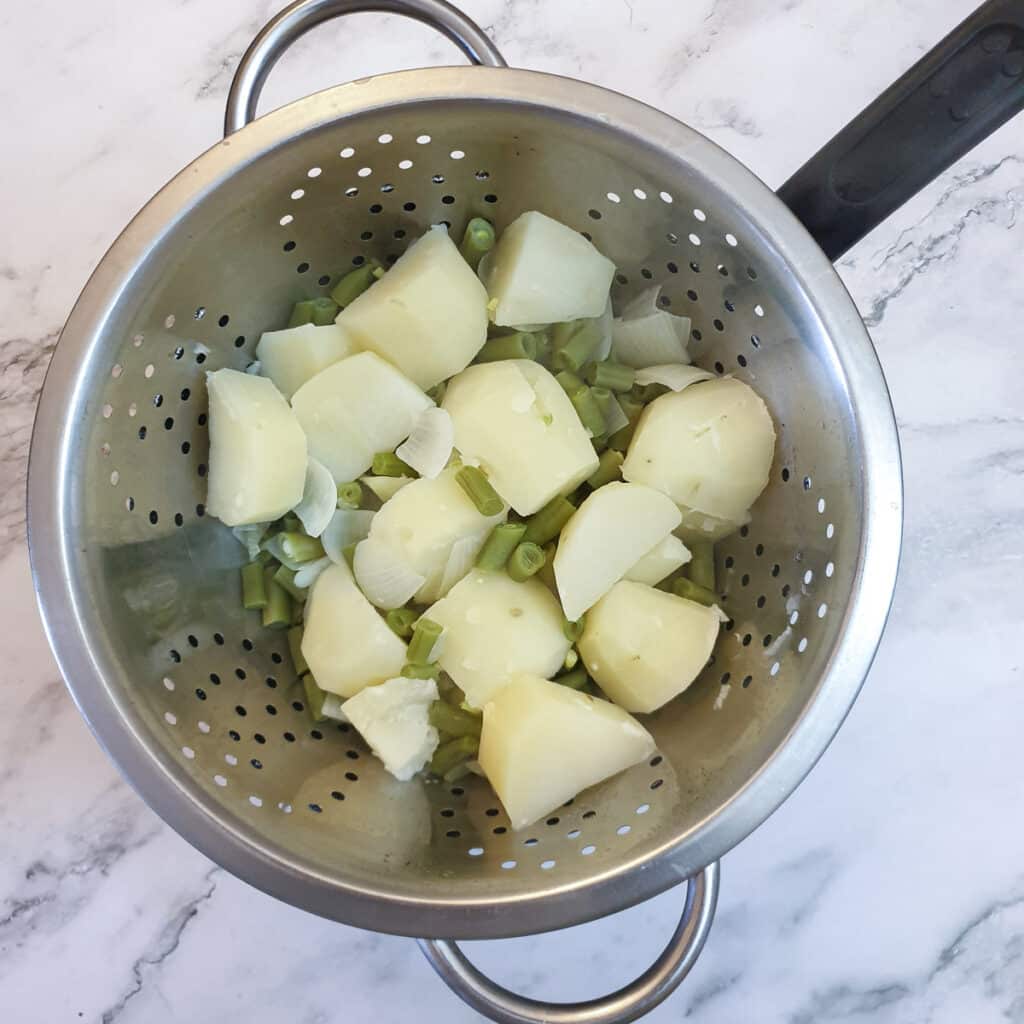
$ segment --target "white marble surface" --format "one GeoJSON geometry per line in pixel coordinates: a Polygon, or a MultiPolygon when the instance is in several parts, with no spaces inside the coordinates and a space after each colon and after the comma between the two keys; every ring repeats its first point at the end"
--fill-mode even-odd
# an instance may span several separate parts
{"type": "MultiPolygon", "coordinates": [[[[905,556],[891,623],[865,691],[836,742],[807,782],[769,822],[725,860],[721,911],[705,956],[680,991],[651,1021],[924,1024],[1024,1022],[1024,851],[1021,657],[1024,533],[1024,298],[1019,258],[1024,240],[1024,119],[998,132],[842,260],[841,271],[872,329],[893,393],[904,445],[907,499],[905,556]]],[[[242,48],[280,0],[38,1],[0,9],[0,108],[6,125],[0,171],[4,232],[0,273],[0,616],[4,624],[4,713],[0,718],[0,1017],[10,1024],[207,1022],[256,1024],[475,1020],[434,978],[412,942],[339,927],[276,903],[217,869],[166,828],[121,781],[89,735],[59,680],[32,603],[23,532],[24,478],[33,405],[56,334],[86,276],[125,221],[169,176],[217,138],[228,80],[242,48]]],[[[465,0],[513,64],[575,75],[638,96],[701,128],[774,185],[973,7],[973,0],[792,0],[774,4],[740,0],[465,0]]],[[[680,895],[671,893],[617,917],[557,935],[476,946],[472,954],[501,980],[532,994],[572,999],[625,980],[644,966],[674,924],[680,895]]],[[[368,14],[320,31],[290,52],[272,78],[264,103],[274,105],[345,78],[454,58],[452,49],[420,26],[368,14]]]]}

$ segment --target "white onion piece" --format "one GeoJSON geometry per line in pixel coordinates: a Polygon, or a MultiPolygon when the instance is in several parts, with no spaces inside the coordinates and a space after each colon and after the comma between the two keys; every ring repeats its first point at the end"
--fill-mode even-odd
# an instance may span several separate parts
{"type": "Polygon", "coordinates": [[[469,535],[459,538],[451,547],[438,590],[438,596],[442,597],[472,569],[477,555],[486,539],[487,534],[481,535],[469,535]]]}
{"type": "MultiPolygon", "coordinates": [[[[486,288],[489,277],[494,249],[493,247],[489,250],[481,257],[477,267],[477,275],[486,288]]],[[[491,312],[490,305],[489,312],[491,312]]]]}
{"type": "Polygon", "coordinates": [[[657,303],[661,290],[661,285],[653,285],[637,295],[625,305],[622,309],[620,318],[624,320],[638,319],[659,311],[657,303]]]}
{"type": "Polygon", "coordinates": [[[312,537],[319,537],[324,531],[331,519],[337,506],[337,486],[329,470],[315,458],[308,458],[303,497],[293,510],[302,523],[306,533],[312,537]]]}
{"type": "Polygon", "coordinates": [[[424,477],[434,479],[446,466],[453,450],[454,430],[450,415],[445,409],[432,406],[422,410],[414,422],[412,433],[396,450],[396,455],[424,477]]]}
{"type": "Polygon", "coordinates": [[[387,545],[375,540],[368,538],[359,542],[355,550],[353,565],[353,572],[357,583],[367,600],[377,608],[394,609],[403,606],[425,582],[425,578],[415,572],[387,545]]]}
{"type": "Polygon", "coordinates": [[[636,371],[635,382],[640,385],[659,384],[667,387],[674,392],[680,392],[692,384],[713,379],[714,374],[695,366],[674,363],[670,364],[649,366],[636,371]]]}
{"type": "Polygon", "coordinates": [[[348,718],[342,710],[342,706],[347,699],[332,693],[326,693],[321,712],[325,717],[340,722],[348,722],[348,718]]]}
{"type": "Polygon", "coordinates": [[[387,501],[405,486],[413,481],[413,477],[394,477],[364,476],[359,479],[382,503],[387,501]]]}
{"type": "Polygon", "coordinates": [[[315,561],[304,563],[295,573],[293,582],[295,586],[301,589],[307,589],[312,586],[322,571],[332,564],[331,558],[325,556],[315,561]]]}
{"type": "Polygon", "coordinates": [[[326,554],[334,563],[344,564],[343,550],[347,545],[366,539],[374,512],[362,510],[337,509],[320,538],[326,554]]]}
{"type": "Polygon", "coordinates": [[[674,317],[662,309],[643,317],[632,319],[617,319],[613,321],[612,330],[613,337],[612,350],[615,359],[623,364],[636,368],[665,363],[690,363],[690,358],[687,351],[685,339],[689,332],[689,319],[674,317]],[[678,325],[674,322],[682,320],[682,324],[678,325]]]}
{"type": "Polygon", "coordinates": [[[250,561],[255,560],[260,553],[260,543],[268,527],[266,522],[233,527],[231,532],[241,545],[246,548],[250,561]]]}
{"type": "Polygon", "coordinates": [[[262,374],[262,363],[260,360],[256,360],[248,365],[244,371],[248,374],[258,376],[262,374]]]}
{"type": "Polygon", "coordinates": [[[610,435],[629,425],[629,419],[622,410],[617,400],[612,402],[606,422],[606,433],[610,435]]]}
{"type": "Polygon", "coordinates": [[[613,339],[612,332],[614,320],[611,299],[609,297],[603,314],[597,320],[597,324],[601,332],[601,338],[592,358],[596,361],[602,361],[607,359],[611,352],[613,339]]]}

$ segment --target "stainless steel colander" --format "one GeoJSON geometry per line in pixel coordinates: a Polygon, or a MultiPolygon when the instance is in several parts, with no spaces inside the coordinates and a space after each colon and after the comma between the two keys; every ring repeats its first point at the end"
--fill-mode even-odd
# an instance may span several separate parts
{"type": "MultiPolygon", "coordinates": [[[[549,1006],[514,996],[481,977],[450,941],[426,940],[423,947],[446,981],[480,1011],[502,1021],[625,1021],[637,1018],[671,991],[696,960],[714,913],[718,858],[765,819],[793,790],[828,744],[856,696],[880,637],[894,585],[901,534],[901,478],[894,418],[879,365],[859,315],[818,243],[787,205],[735,160],[690,128],[634,100],[578,81],[508,68],[478,27],[441,0],[300,0],[267,26],[243,60],[230,95],[225,138],[170,182],[129,225],[95,272],[66,324],[42,393],[32,446],[28,515],[33,569],[49,637],[74,698],[112,758],[158,814],[209,857],[266,892],[312,912],[363,927],[413,936],[502,937],[559,928],[613,912],[688,879],[683,921],[654,968],[622,992],[579,1006],[549,1006]],[[454,786],[392,780],[347,725],[311,725],[281,637],[240,609],[237,570],[245,555],[228,530],[204,514],[207,433],[204,374],[249,363],[260,332],[299,298],[325,294],[352,262],[395,259],[429,224],[485,215],[501,228],[525,209],[540,209],[586,234],[619,267],[613,294],[618,303],[657,281],[671,310],[692,316],[695,362],[750,382],[771,408],[780,436],[770,484],[745,528],[719,545],[719,579],[730,622],[699,682],[647,722],[659,744],[656,758],[578,796],[537,826],[515,833],[488,786],[476,778],[454,786]],[[315,23],[356,10],[384,10],[419,18],[446,33],[478,67],[405,71],[333,88],[253,121],[260,86],[283,48],[315,23]]],[[[939,68],[961,99],[967,86],[948,70],[967,53],[1012,53],[1021,45],[1021,5],[999,2],[962,27],[854,124],[788,185],[783,195],[834,257],[936,171],[1016,108],[1007,102],[973,111],[964,134],[924,160],[893,151],[882,173],[871,159],[939,68]],[[1004,30],[1013,38],[998,51],[985,43],[1004,30]]]]}

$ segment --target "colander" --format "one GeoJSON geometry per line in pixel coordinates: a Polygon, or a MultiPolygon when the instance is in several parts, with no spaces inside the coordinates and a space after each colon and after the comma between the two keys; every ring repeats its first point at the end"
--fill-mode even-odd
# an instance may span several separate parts
{"type": "Polygon", "coordinates": [[[901,482],[897,432],[883,376],[863,323],[829,261],[1022,104],[1024,3],[988,3],[814,158],[776,195],[742,165],[692,129],[630,98],[571,79],[510,69],[480,29],[442,0],[300,0],[268,24],[244,56],[229,95],[225,138],[173,179],[131,222],[95,271],[66,324],[46,378],[32,439],[28,530],[36,585],[49,638],[74,699],[112,759],[157,813],[211,859],[269,894],[320,915],[362,927],[420,938],[441,976],[472,1006],[498,1021],[606,1022],[634,1020],[662,1000],[692,967],[714,916],[719,858],[777,808],[820,756],[855,699],[880,637],[893,590],[901,536],[901,482]],[[692,317],[695,362],[749,382],[768,403],[779,432],[771,480],[748,525],[717,546],[721,600],[731,618],[702,677],[678,699],[646,721],[659,745],[650,761],[579,795],[537,825],[516,833],[484,781],[397,783],[346,724],[310,724],[281,633],[266,631],[239,603],[240,544],[204,511],[208,445],[204,374],[221,367],[246,367],[261,332],[299,299],[325,294],[346,269],[372,257],[391,263],[429,224],[485,215],[500,229],[526,209],[540,209],[585,234],[618,265],[612,296],[619,304],[656,281],[668,308],[692,317]],[[626,907],[686,880],[683,919],[663,954],[645,975],[617,993],[579,1005],[549,1005],[515,996],[478,974],[452,940],[512,936],[570,926],[626,907]],[[259,88],[284,47],[325,19],[365,9],[411,16],[445,33],[477,67],[402,71],[330,89],[254,120],[259,88]]]}

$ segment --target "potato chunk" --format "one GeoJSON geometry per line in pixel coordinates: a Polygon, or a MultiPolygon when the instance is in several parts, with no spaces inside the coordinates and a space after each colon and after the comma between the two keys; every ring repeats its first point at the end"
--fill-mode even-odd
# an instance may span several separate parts
{"type": "Polygon", "coordinates": [[[329,366],[359,351],[358,347],[343,326],[336,324],[321,326],[306,324],[293,328],[264,333],[256,349],[256,357],[261,363],[261,373],[270,378],[286,398],[290,399],[305,382],[329,366]]]}
{"type": "Polygon", "coordinates": [[[524,672],[548,678],[561,668],[570,645],[562,630],[563,615],[557,601],[543,584],[532,578],[517,584],[504,573],[474,570],[453,586],[448,595],[432,606],[425,614],[445,628],[439,662],[442,668],[462,688],[471,706],[480,707],[516,675],[524,672]]]}
{"type": "Polygon", "coordinates": [[[353,696],[364,688],[398,676],[405,661],[406,646],[387,625],[358,588],[346,564],[329,565],[316,579],[307,602],[301,651],[318,685],[324,690],[346,697],[353,696]]]}
{"type": "Polygon", "coordinates": [[[598,457],[567,395],[547,369],[527,360],[507,360],[468,367],[449,383],[443,406],[450,414],[454,427],[455,447],[465,456],[479,461],[497,492],[521,515],[531,515],[558,494],[568,494],[598,468],[598,457]]]}
{"type": "Polygon", "coordinates": [[[637,561],[625,574],[625,579],[654,586],[682,566],[691,560],[691,553],[681,540],[676,535],[669,535],[656,545],[637,561]]]}
{"type": "Polygon", "coordinates": [[[735,379],[724,378],[693,385],[680,392],[667,394],[655,400],[642,415],[621,471],[624,479],[651,486],[670,496],[680,505],[729,521],[739,521],[766,486],[774,453],[775,432],[772,420],[762,400],[749,386],[735,379]]]}
{"type": "Polygon", "coordinates": [[[429,388],[465,368],[487,340],[487,296],[485,288],[462,257],[443,226],[434,226],[412,245],[382,278],[338,314],[337,323],[347,329],[359,345],[375,352],[392,363],[423,390],[429,388]]]}
{"type": "Polygon", "coordinates": [[[658,490],[638,484],[616,482],[600,487],[587,497],[562,531],[553,565],[556,582],[564,613],[569,620],[575,621],[632,568],[640,558],[667,537],[680,522],[681,516],[676,504],[658,490]]]}
{"type": "Polygon", "coordinates": [[[207,374],[210,444],[207,507],[210,513],[230,527],[273,520],[284,514],[302,499],[306,474],[307,454],[306,438],[298,420],[274,384],[269,379],[226,368],[207,374]]]}
{"type": "Polygon", "coordinates": [[[636,720],[615,705],[535,676],[521,675],[504,687],[484,708],[479,762],[508,814],[513,828],[521,829],[562,805],[581,791],[646,759],[656,748],[652,737],[636,720]]]}
{"type": "Polygon", "coordinates": [[[487,260],[485,282],[494,307],[494,322],[499,325],[545,324],[601,316],[606,306],[615,267],[593,244],[571,228],[537,211],[529,211],[522,214],[502,232],[497,245],[487,260]]]}
{"type": "Polygon", "coordinates": [[[354,480],[369,468],[375,453],[392,450],[409,436],[418,414],[433,403],[413,382],[373,352],[361,352],[333,364],[306,382],[292,397],[292,407],[309,441],[309,453],[328,468],[336,482],[354,480]]]}
{"type": "Polygon", "coordinates": [[[631,712],[648,712],[656,710],[688,687],[701,671],[710,656],[720,628],[719,611],[636,582],[621,580],[587,614],[584,633],[577,646],[589,672],[610,699],[631,712]]]}

